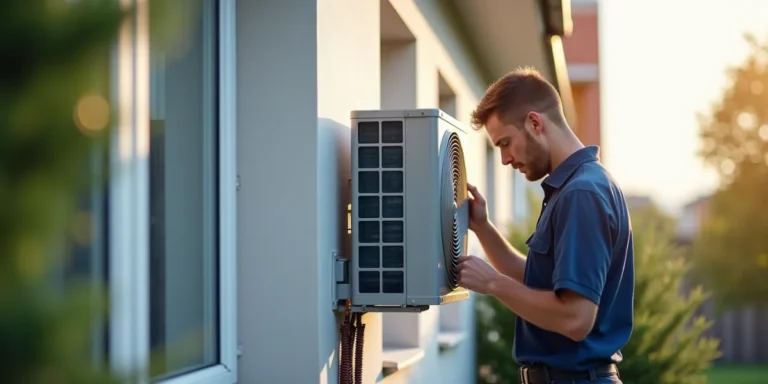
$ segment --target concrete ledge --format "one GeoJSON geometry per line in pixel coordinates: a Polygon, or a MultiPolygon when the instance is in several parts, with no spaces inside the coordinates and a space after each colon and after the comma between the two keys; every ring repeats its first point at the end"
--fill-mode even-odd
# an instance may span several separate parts
{"type": "Polygon", "coordinates": [[[423,348],[391,347],[384,347],[382,357],[383,358],[382,365],[384,376],[386,376],[406,368],[418,362],[424,358],[425,354],[423,348]]]}
{"type": "Polygon", "coordinates": [[[460,344],[461,342],[465,340],[467,336],[466,332],[460,331],[441,331],[437,337],[439,347],[441,351],[443,351],[454,348],[460,344]]]}

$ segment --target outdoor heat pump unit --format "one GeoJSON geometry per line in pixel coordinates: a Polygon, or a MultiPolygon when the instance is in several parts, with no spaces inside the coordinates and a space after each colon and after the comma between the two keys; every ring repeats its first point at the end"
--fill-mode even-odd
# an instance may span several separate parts
{"type": "Polygon", "coordinates": [[[469,213],[466,170],[463,146],[467,131],[466,127],[438,109],[388,110],[356,111],[351,112],[351,258],[334,257],[334,309],[355,312],[423,311],[434,305],[440,305],[469,298],[468,292],[457,285],[458,277],[457,264],[459,256],[466,255],[469,213]]]}

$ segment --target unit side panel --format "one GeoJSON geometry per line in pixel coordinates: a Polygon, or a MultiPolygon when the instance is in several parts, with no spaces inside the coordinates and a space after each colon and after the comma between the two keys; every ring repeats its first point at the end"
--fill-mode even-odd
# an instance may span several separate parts
{"type": "Polygon", "coordinates": [[[406,218],[409,226],[406,235],[408,247],[406,254],[408,305],[434,305],[439,303],[438,275],[445,272],[441,269],[442,261],[441,236],[439,216],[439,172],[437,132],[439,117],[406,118],[406,152],[408,153],[406,179],[406,218]]]}

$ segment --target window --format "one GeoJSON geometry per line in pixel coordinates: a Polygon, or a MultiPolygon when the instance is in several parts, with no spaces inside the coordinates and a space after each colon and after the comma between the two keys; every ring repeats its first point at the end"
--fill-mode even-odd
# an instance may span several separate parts
{"type": "MultiPolygon", "coordinates": [[[[90,180],[85,184],[91,186],[86,189],[78,196],[76,204],[77,208],[67,243],[71,257],[63,260],[62,270],[64,277],[64,287],[79,281],[85,281],[89,283],[94,297],[101,297],[103,288],[108,285],[107,272],[107,198],[103,182],[107,165],[104,147],[97,143],[92,149],[88,161],[83,167],[87,171],[82,174],[90,180]]],[[[107,354],[108,341],[106,323],[102,313],[95,310],[92,315],[91,352],[94,364],[100,368],[106,363],[104,359],[107,354]]]]}
{"type": "Polygon", "coordinates": [[[109,363],[114,371],[144,375],[142,382],[221,384],[236,382],[236,171],[234,62],[235,0],[195,0],[184,4],[192,10],[193,19],[182,35],[168,43],[148,20],[147,2],[135,1],[137,21],[124,24],[117,41],[113,66],[114,96],[119,113],[110,148],[110,171],[108,201],[108,267],[110,288],[109,363]]]}
{"type": "Polygon", "coordinates": [[[219,306],[217,298],[218,272],[218,240],[217,236],[218,196],[217,148],[218,134],[216,61],[217,53],[216,1],[195,0],[193,4],[201,9],[189,31],[188,40],[179,46],[166,48],[155,42],[157,35],[150,31],[150,120],[149,172],[149,332],[151,353],[150,370],[152,377],[166,377],[199,369],[218,363],[218,318],[219,306]]]}
{"type": "Polygon", "coordinates": [[[457,112],[457,108],[456,95],[454,91],[450,86],[447,81],[442,74],[443,73],[438,72],[438,87],[439,109],[451,116],[455,118],[458,116],[457,112]]]}
{"type": "Polygon", "coordinates": [[[524,175],[517,171],[513,171],[513,178],[514,188],[513,195],[514,217],[513,219],[516,224],[525,224],[531,214],[531,194],[538,195],[543,193],[542,189],[537,185],[527,180],[524,175]]]}
{"type": "MultiPolygon", "coordinates": [[[[389,1],[380,1],[380,85],[381,109],[412,109],[418,106],[417,96],[418,76],[416,38],[389,1]]],[[[382,367],[385,376],[419,361],[425,355],[421,345],[422,333],[419,328],[423,314],[403,313],[382,313],[382,367]]]]}
{"type": "Polygon", "coordinates": [[[416,38],[406,25],[389,0],[380,1],[380,96],[382,109],[402,109],[417,108],[417,83],[416,38]]]}
{"type": "Polygon", "coordinates": [[[486,183],[485,196],[487,203],[487,207],[490,221],[496,223],[496,167],[499,161],[497,155],[495,147],[488,141],[486,141],[486,183]]]}

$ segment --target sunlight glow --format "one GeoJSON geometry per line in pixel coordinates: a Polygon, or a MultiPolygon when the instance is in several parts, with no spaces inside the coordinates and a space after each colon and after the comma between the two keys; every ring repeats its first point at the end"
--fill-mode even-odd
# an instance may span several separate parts
{"type": "MultiPolygon", "coordinates": [[[[600,60],[603,136],[604,158],[607,166],[628,193],[648,194],[674,213],[683,205],[700,194],[711,191],[718,183],[716,170],[705,165],[695,152],[703,146],[698,136],[697,112],[706,113],[728,84],[726,70],[728,66],[740,64],[747,57],[749,46],[743,38],[744,32],[751,32],[761,39],[768,38],[768,0],[674,0],[619,1],[600,0],[600,60]]],[[[763,140],[768,140],[768,128],[760,127],[758,132],[763,140]]],[[[764,92],[763,84],[751,84],[751,91],[764,92]]]]}
{"type": "Polygon", "coordinates": [[[102,97],[98,95],[87,95],[79,100],[75,108],[74,121],[82,133],[88,134],[100,131],[107,127],[109,121],[110,113],[109,103],[102,97]]]}
{"type": "Polygon", "coordinates": [[[767,141],[768,141],[768,124],[764,125],[762,125],[759,130],[759,135],[762,140],[767,141]]]}
{"type": "Polygon", "coordinates": [[[750,112],[741,112],[738,117],[737,123],[743,128],[749,130],[756,128],[757,122],[757,117],[754,113],[750,112]]]}

